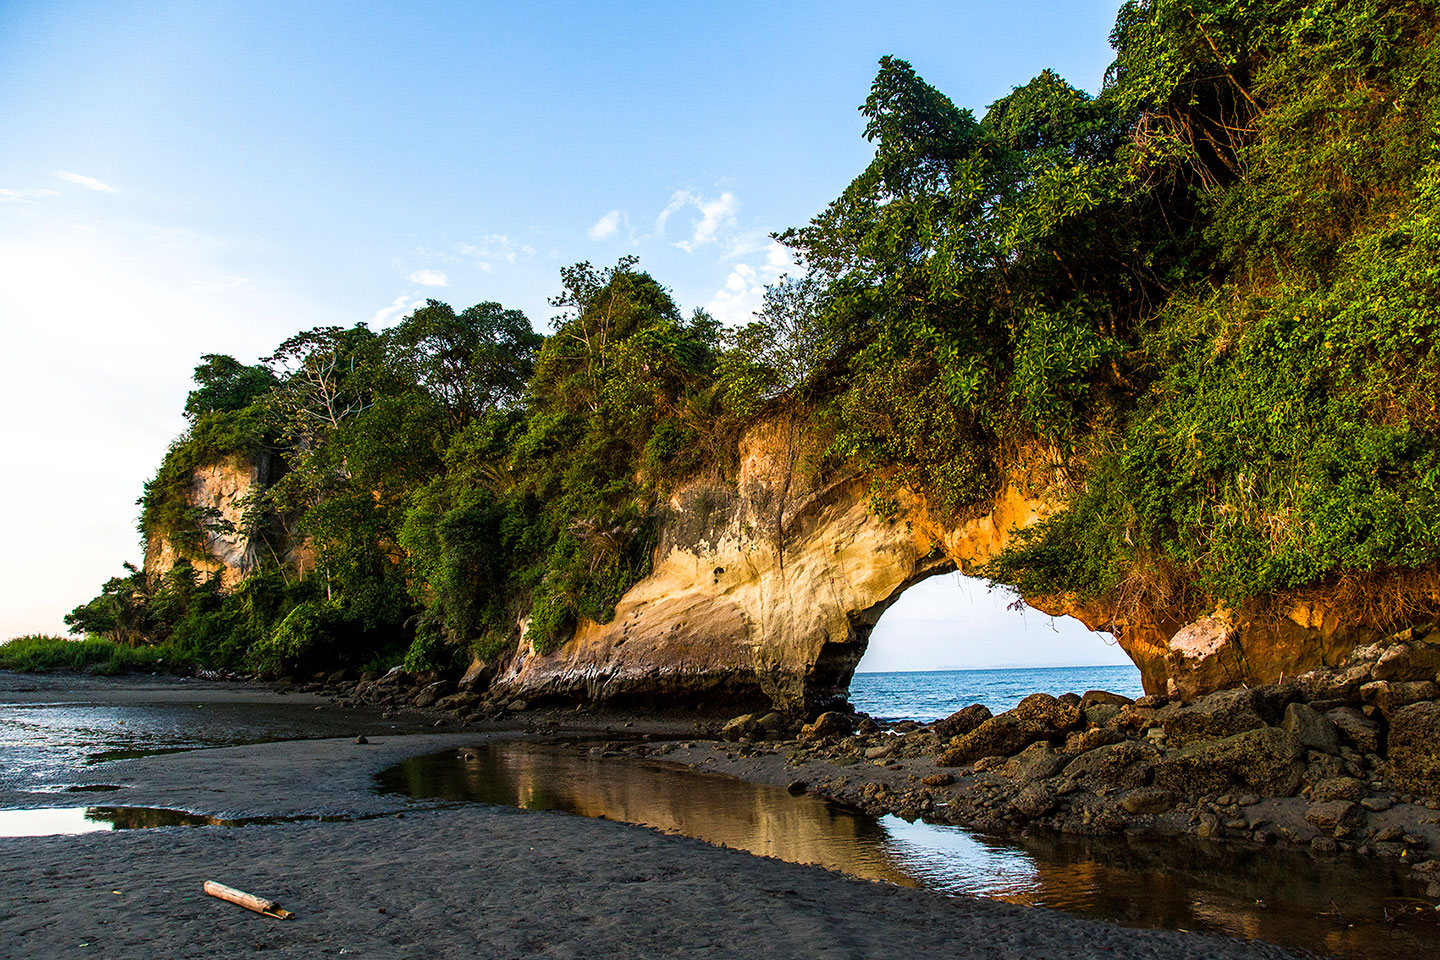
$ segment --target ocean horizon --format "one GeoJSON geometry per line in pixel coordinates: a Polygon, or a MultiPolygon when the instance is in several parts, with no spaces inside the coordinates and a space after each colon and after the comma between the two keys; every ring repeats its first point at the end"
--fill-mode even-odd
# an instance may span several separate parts
{"type": "Polygon", "coordinates": [[[942,718],[970,704],[981,703],[996,714],[1013,708],[1026,696],[1039,692],[1058,696],[1067,692],[1082,694],[1089,690],[1104,690],[1133,698],[1144,695],[1140,672],[1133,664],[1096,666],[1004,667],[914,671],[857,672],[852,679],[849,697],[856,709],[879,719],[930,721],[942,718]]]}

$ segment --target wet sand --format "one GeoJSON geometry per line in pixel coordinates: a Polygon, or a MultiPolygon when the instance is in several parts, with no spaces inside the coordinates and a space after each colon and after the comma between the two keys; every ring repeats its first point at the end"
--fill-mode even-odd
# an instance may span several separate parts
{"type": "MultiPolygon", "coordinates": [[[[222,827],[174,827],[77,836],[0,839],[0,956],[229,957],[258,950],[296,957],[323,955],[461,957],[1025,957],[1282,957],[1284,951],[1257,943],[1158,931],[1132,930],[1045,910],[871,883],[621,824],[556,813],[411,801],[374,792],[374,774],[407,757],[524,732],[484,726],[424,732],[422,717],[391,728],[380,716],[240,685],[137,680],[108,681],[0,676],[0,701],[142,704],[181,700],[221,711],[238,702],[305,707],[327,732],[339,725],[367,735],[369,744],[337,737],[197,749],[72,768],[69,782],[119,784],[125,789],[77,802],[179,808],[223,818],[333,816],[360,819],[222,827]],[[296,916],[279,922],[205,896],[199,887],[209,878],[278,900],[296,916]]],[[[0,789],[0,808],[73,805],[81,795],[0,789]]],[[[665,730],[639,720],[625,733],[665,730]]]]}

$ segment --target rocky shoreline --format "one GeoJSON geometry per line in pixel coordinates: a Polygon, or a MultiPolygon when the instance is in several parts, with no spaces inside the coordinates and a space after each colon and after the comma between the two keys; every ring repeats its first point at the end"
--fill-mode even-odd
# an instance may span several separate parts
{"type": "MultiPolygon", "coordinates": [[[[1355,650],[1343,663],[1271,685],[1220,691],[1189,701],[1152,695],[1133,700],[1103,691],[1026,697],[1015,709],[996,715],[977,704],[932,724],[879,722],[862,714],[827,712],[804,724],[778,712],[748,714],[699,728],[722,738],[717,742],[616,745],[622,752],[672,760],[747,777],[784,778],[787,786],[869,811],[993,831],[1042,830],[1081,836],[1191,837],[1237,844],[1303,846],[1318,856],[1341,854],[1392,858],[1409,865],[1418,893],[1440,900],[1440,626],[1355,650]],[[784,765],[755,765],[767,757],[784,765]]],[[[476,670],[457,681],[393,671],[352,681],[339,674],[296,685],[295,689],[329,694],[339,704],[378,704],[394,711],[433,711],[438,725],[510,718],[542,732],[561,713],[485,694],[483,674],[476,670]]]]}

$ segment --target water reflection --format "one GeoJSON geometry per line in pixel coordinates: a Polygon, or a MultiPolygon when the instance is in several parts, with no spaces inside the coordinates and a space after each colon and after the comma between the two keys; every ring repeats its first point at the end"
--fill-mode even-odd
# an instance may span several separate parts
{"type": "Polygon", "coordinates": [[[1405,869],[1390,861],[1354,860],[1320,863],[1301,853],[1271,849],[1247,850],[1199,843],[1081,839],[1050,835],[1019,838],[981,835],[958,827],[913,823],[891,816],[879,818],[813,798],[669,763],[594,756],[589,747],[507,742],[414,758],[380,775],[381,790],[419,797],[477,801],[620,820],[792,862],[814,864],[860,877],[1089,915],[1132,926],[1217,932],[1340,956],[1395,960],[1428,960],[1440,954],[1440,931],[1433,906],[1411,897],[1405,869]]]}
{"type": "Polygon", "coordinates": [[[72,835],[95,832],[175,826],[199,826],[231,823],[218,819],[171,809],[136,807],[58,807],[35,809],[0,810],[0,838],[72,835]]]}

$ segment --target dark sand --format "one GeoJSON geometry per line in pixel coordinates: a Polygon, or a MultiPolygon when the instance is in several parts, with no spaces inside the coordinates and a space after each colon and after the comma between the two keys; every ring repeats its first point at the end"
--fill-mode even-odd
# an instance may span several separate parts
{"type": "Polygon", "coordinates": [[[223,827],[174,827],[76,836],[0,840],[0,957],[232,957],[261,950],[283,956],[564,957],[1067,957],[1283,957],[1287,953],[1266,945],[1160,931],[1131,930],[1060,913],[860,881],[814,868],[769,860],[627,825],[561,814],[469,805],[444,807],[373,793],[373,774],[409,756],[524,732],[483,727],[423,734],[415,721],[396,731],[374,714],[246,686],[158,680],[105,681],[0,677],[0,699],[6,702],[199,703],[221,711],[236,703],[308,708],[326,731],[345,725],[372,738],[361,746],[348,737],[202,749],[76,768],[67,782],[124,784],[125,789],[105,794],[29,793],[0,788],[0,808],[98,804],[179,808],[224,818],[336,815],[362,819],[223,827]],[[200,886],[208,878],[278,900],[296,916],[279,922],[203,895],[200,886]]]}

